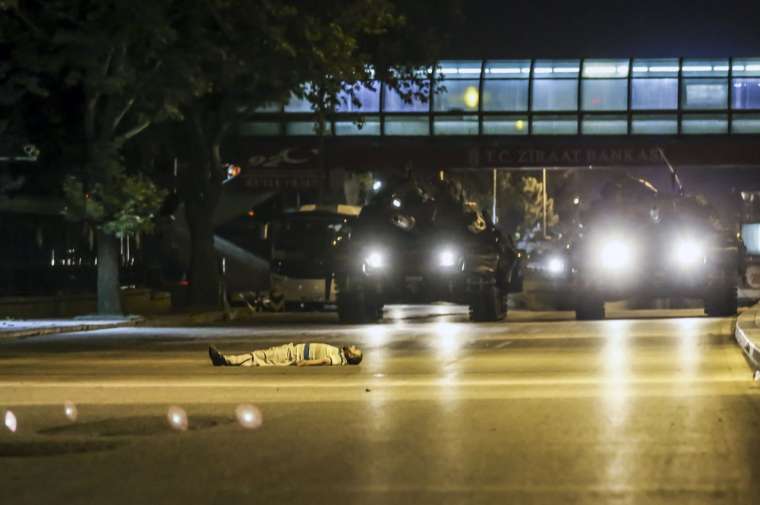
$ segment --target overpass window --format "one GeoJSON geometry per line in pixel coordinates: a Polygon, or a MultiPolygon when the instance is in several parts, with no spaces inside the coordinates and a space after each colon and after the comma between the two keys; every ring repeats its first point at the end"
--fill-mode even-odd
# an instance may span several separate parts
{"type": "Polygon", "coordinates": [[[584,60],[582,74],[583,78],[582,85],[582,110],[599,111],[627,110],[628,101],[628,82],[629,64],[627,59],[619,59],[617,60],[584,60]]]}
{"type": "MultiPolygon", "coordinates": [[[[287,113],[310,113],[314,111],[312,105],[306,97],[299,97],[295,94],[291,93],[289,101],[285,105],[283,110],[287,113]]],[[[312,84],[308,83],[304,85],[303,93],[309,93],[312,88],[312,84]]]]}
{"type": "Polygon", "coordinates": [[[580,69],[580,60],[536,60],[534,67],[534,76],[532,96],[532,110],[537,111],[573,111],[578,109],[578,77],[580,69]]]}
{"type": "Polygon", "coordinates": [[[542,135],[576,135],[578,132],[578,122],[575,116],[534,116],[532,126],[533,134],[542,135]]]}
{"type": "Polygon", "coordinates": [[[735,58],[733,61],[732,72],[734,77],[744,77],[749,76],[760,77],[760,58],[735,58]]]}
{"type": "Polygon", "coordinates": [[[697,110],[704,109],[726,109],[728,105],[727,101],[728,97],[728,84],[726,79],[719,79],[696,78],[692,79],[684,79],[682,83],[683,94],[682,95],[682,107],[685,109],[697,110]]]}
{"type": "Polygon", "coordinates": [[[429,127],[428,116],[424,115],[405,115],[403,116],[386,116],[385,121],[385,135],[396,136],[407,136],[429,135],[429,127]]]}
{"type": "Polygon", "coordinates": [[[285,105],[284,111],[287,113],[309,113],[313,112],[312,105],[306,98],[298,98],[295,94],[291,94],[289,101],[285,105]]]}
{"type": "Polygon", "coordinates": [[[684,59],[682,66],[682,74],[684,78],[703,77],[727,77],[729,69],[728,59],[684,59]]]}
{"type": "Polygon", "coordinates": [[[643,135],[678,134],[678,125],[677,116],[673,115],[638,114],[633,116],[632,120],[631,131],[632,134],[643,135]]]}
{"type": "Polygon", "coordinates": [[[483,110],[488,112],[509,111],[527,111],[528,107],[528,90],[529,84],[528,80],[485,80],[483,87],[483,110]]]}
{"type": "MultiPolygon", "coordinates": [[[[315,121],[291,121],[286,123],[286,135],[291,136],[311,136],[316,135],[316,130],[315,132],[316,125],[315,121]]],[[[330,123],[325,124],[325,134],[330,136],[331,132],[330,123]]]]}
{"type": "Polygon", "coordinates": [[[418,112],[428,112],[429,108],[429,103],[420,99],[418,95],[429,96],[426,88],[427,84],[422,87],[412,83],[401,83],[399,92],[387,85],[385,87],[385,91],[384,112],[407,112],[411,113],[418,112]],[[409,104],[405,99],[409,99],[409,104]]]}
{"type": "Polygon", "coordinates": [[[728,133],[728,122],[726,114],[688,114],[683,116],[681,129],[684,134],[723,134],[728,133]]]}
{"type": "Polygon", "coordinates": [[[484,74],[482,104],[482,109],[489,112],[496,111],[528,111],[528,96],[530,69],[530,60],[516,60],[514,61],[488,61],[484,68],[484,74]]]}
{"type": "Polygon", "coordinates": [[[275,136],[280,134],[280,125],[276,122],[265,122],[257,121],[255,122],[246,122],[241,124],[238,130],[239,135],[244,136],[275,136]]]}
{"type": "Polygon", "coordinates": [[[678,103],[678,82],[677,78],[654,78],[638,79],[634,78],[632,82],[632,109],[637,110],[673,110],[677,109],[678,103]]]}
{"type": "Polygon", "coordinates": [[[623,135],[627,134],[627,118],[623,115],[587,115],[583,117],[582,126],[582,133],[585,135],[623,135]]]}
{"type": "Polygon", "coordinates": [[[435,111],[442,112],[463,112],[468,111],[475,112],[478,110],[479,98],[479,80],[453,80],[447,79],[437,82],[447,90],[435,95],[434,99],[435,111]]]}
{"type": "Polygon", "coordinates": [[[684,59],[682,66],[682,80],[681,99],[682,107],[689,110],[712,109],[726,109],[728,105],[728,84],[727,79],[729,68],[728,59],[684,59]]]}
{"type": "Polygon", "coordinates": [[[474,115],[466,115],[464,116],[444,116],[435,118],[433,126],[435,135],[478,135],[478,118],[474,115]]]}
{"type": "Polygon", "coordinates": [[[676,110],[678,106],[678,88],[679,60],[672,58],[666,59],[635,59],[632,63],[632,71],[631,108],[635,110],[676,110]]]}
{"type": "Polygon", "coordinates": [[[733,80],[732,108],[736,109],[760,109],[760,78],[738,78],[733,80]]]}
{"type": "Polygon", "coordinates": [[[371,88],[361,83],[354,84],[352,87],[354,95],[362,105],[358,106],[354,104],[349,92],[345,91],[338,94],[338,103],[336,106],[336,112],[359,113],[379,112],[380,104],[380,85],[377,81],[371,83],[371,88]]]}
{"type": "Polygon", "coordinates": [[[335,131],[336,135],[345,136],[360,136],[365,135],[376,136],[380,136],[380,120],[376,117],[369,118],[365,117],[362,122],[358,123],[354,121],[335,121],[335,131]]]}
{"type": "Polygon", "coordinates": [[[734,114],[732,121],[732,133],[744,134],[753,133],[753,134],[760,133],[760,114],[734,114]]]}
{"type": "Polygon", "coordinates": [[[480,99],[480,89],[481,61],[466,60],[462,61],[441,61],[436,69],[436,84],[440,86],[441,90],[434,98],[434,110],[441,112],[473,112],[478,110],[480,99]]]}
{"type": "Polygon", "coordinates": [[[282,108],[281,104],[273,103],[267,103],[256,108],[255,111],[257,113],[277,113],[281,112],[281,108],[282,108]]]}
{"type": "Polygon", "coordinates": [[[527,135],[528,131],[528,120],[527,116],[485,116],[483,120],[483,134],[488,135],[527,135]]]}
{"type": "Polygon", "coordinates": [[[626,110],[628,101],[627,96],[628,88],[627,79],[585,79],[582,84],[582,98],[583,110],[591,111],[626,110]]]}

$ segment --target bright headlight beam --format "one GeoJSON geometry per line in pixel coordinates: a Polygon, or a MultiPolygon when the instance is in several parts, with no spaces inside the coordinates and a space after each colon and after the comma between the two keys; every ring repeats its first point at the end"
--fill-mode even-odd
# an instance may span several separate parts
{"type": "Polygon", "coordinates": [[[704,262],[704,247],[702,243],[694,239],[683,239],[678,241],[673,252],[673,259],[676,264],[682,268],[692,268],[704,262]]]}
{"type": "Polygon", "coordinates": [[[631,266],[634,258],[633,246],[628,242],[622,239],[616,238],[606,240],[601,246],[599,259],[601,267],[607,270],[616,271],[626,269],[631,266]]]}
{"type": "Polygon", "coordinates": [[[377,251],[373,251],[368,254],[365,260],[367,266],[373,269],[377,269],[382,268],[385,264],[385,260],[382,254],[377,251]]]}
{"type": "Polygon", "coordinates": [[[556,274],[555,275],[563,273],[565,269],[565,263],[563,259],[558,257],[552,257],[547,261],[546,266],[547,270],[552,274],[556,274]]]}
{"type": "Polygon", "coordinates": [[[447,249],[443,249],[439,254],[439,265],[442,267],[453,267],[456,263],[457,257],[453,250],[447,249]]]}

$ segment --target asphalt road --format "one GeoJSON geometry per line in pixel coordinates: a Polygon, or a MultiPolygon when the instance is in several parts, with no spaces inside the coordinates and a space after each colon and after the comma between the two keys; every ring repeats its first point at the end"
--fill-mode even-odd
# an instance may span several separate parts
{"type": "Polygon", "coordinates": [[[52,336],[0,343],[0,412],[12,411],[17,431],[0,427],[0,502],[9,504],[368,503],[653,504],[760,503],[760,391],[731,335],[733,320],[696,317],[700,310],[620,312],[603,322],[575,322],[570,313],[513,311],[507,324],[470,324],[462,308],[442,305],[431,307],[389,307],[385,324],[349,327],[335,325],[333,315],[299,315],[295,323],[282,319],[246,326],[233,323],[209,328],[137,328],[52,336]],[[359,367],[307,368],[214,368],[207,362],[206,345],[212,341],[224,351],[243,351],[274,344],[310,340],[337,344],[356,343],[365,349],[365,360],[359,367]],[[262,417],[258,429],[246,429],[235,418],[239,405],[256,405],[262,417]],[[187,431],[171,430],[165,414],[174,405],[187,414],[187,431]]]}

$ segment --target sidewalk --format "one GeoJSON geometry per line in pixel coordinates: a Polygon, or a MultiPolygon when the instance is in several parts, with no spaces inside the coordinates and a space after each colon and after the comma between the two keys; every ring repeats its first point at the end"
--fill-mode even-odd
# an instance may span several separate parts
{"type": "MultiPolygon", "coordinates": [[[[47,319],[10,319],[0,320],[0,340],[23,338],[67,332],[78,332],[134,326],[181,326],[203,324],[208,324],[225,320],[225,313],[221,310],[216,311],[194,312],[187,312],[148,316],[102,317],[96,316],[81,316],[73,318],[47,319]]],[[[238,314],[234,316],[239,319],[245,319],[245,314],[238,314]]]]}
{"type": "Polygon", "coordinates": [[[760,368],[760,304],[757,304],[739,315],[736,322],[735,338],[753,367],[758,371],[760,368]]]}

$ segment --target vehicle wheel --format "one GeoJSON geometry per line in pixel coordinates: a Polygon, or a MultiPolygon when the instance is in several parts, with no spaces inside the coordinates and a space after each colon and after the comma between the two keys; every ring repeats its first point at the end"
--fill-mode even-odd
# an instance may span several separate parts
{"type": "Polygon", "coordinates": [[[382,309],[376,304],[367,302],[363,292],[350,292],[343,294],[339,293],[337,297],[337,310],[340,323],[348,324],[365,324],[374,323],[382,318],[382,309]]]}
{"type": "Polygon", "coordinates": [[[726,317],[735,315],[737,313],[738,299],[737,288],[734,286],[725,286],[727,287],[717,288],[709,293],[704,302],[704,308],[705,314],[711,317],[726,317]]]}
{"type": "Polygon", "coordinates": [[[485,286],[470,306],[470,320],[476,322],[489,322],[503,320],[507,313],[507,298],[503,291],[497,286],[485,286]]]}
{"type": "Polygon", "coordinates": [[[582,297],[577,303],[575,307],[576,317],[577,320],[600,320],[605,318],[605,312],[604,301],[598,298],[593,297],[582,297]]]}

